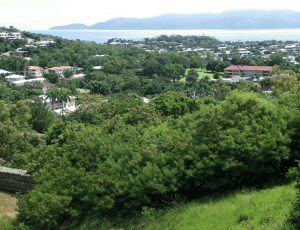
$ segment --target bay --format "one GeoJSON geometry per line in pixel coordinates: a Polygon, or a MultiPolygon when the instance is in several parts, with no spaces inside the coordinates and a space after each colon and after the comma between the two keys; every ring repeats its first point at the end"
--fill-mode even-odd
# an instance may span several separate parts
{"type": "Polygon", "coordinates": [[[35,31],[37,30],[27,31],[30,32],[39,34],[46,34],[60,37],[71,40],[75,40],[77,39],[87,41],[94,41],[101,44],[106,42],[112,38],[119,38],[128,40],[139,41],[145,38],[154,38],[161,35],[179,35],[186,36],[191,35],[199,36],[203,35],[213,37],[223,42],[228,41],[259,41],[270,40],[285,41],[289,40],[294,41],[300,41],[300,29],[281,29],[259,30],[237,30],[209,29],[203,30],[43,30],[35,31]]]}

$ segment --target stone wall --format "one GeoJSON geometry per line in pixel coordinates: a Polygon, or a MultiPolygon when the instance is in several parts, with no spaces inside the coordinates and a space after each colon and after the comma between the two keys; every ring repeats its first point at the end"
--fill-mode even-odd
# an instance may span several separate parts
{"type": "Polygon", "coordinates": [[[32,189],[34,185],[35,184],[31,175],[27,174],[26,175],[27,170],[13,169],[5,167],[0,167],[0,190],[14,193],[18,192],[22,193],[26,193],[27,191],[32,189]]]}

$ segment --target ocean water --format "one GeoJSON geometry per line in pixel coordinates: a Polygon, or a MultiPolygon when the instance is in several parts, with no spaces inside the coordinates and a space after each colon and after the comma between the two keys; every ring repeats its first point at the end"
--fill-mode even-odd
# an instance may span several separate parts
{"type": "Polygon", "coordinates": [[[209,30],[208,29],[204,30],[56,30],[30,31],[28,32],[36,33],[47,34],[64,38],[71,40],[75,40],[77,39],[87,41],[94,41],[101,44],[106,42],[112,38],[118,38],[137,41],[141,40],[144,38],[154,38],[161,35],[180,35],[184,36],[191,35],[197,35],[195,36],[203,35],[213,37],[223,42],[228,41],[259,41],[270,40],[285,41],[289,40],[296,41],[300,41],[300,29],[290,29],[268,30],[231,30],[213,29],[209,30]]]}

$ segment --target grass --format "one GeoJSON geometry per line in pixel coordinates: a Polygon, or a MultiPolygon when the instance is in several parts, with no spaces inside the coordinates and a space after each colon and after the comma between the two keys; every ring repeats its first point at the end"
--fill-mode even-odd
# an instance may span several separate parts
{"type": "Polygon", "coordinates": [[[105,230],[126,229],[136,229],[155,230],[159,229],[166,230],[244,230],[248,229],[263,230],[281,230],[294,229],[286,224],[286,220],[291,208],[291,202],[296,199],[296,190],[293,183],[288,185],[280,186],[262,190],[248,189],[241,190],[224,195],[213,195],[205,197],[189,202],[180,202],[175,205],[168,207],[163,210],[155,210],[147,209],[141,216],[140,214],[126,218],[122,217],[113,219],[111,218],[102,218],[96,217],[87,219],[87,220],[68,227],[62,229],[71,230],[84,230],[101,229],[105,230]]]}
{"type": "Polygon", "coordinates": [[[13,227],[11,223],[11,220],[16,217],[17,211],[16,212],[17,206],[17,199],[13,197],[13,195],[9,193],[4,192],[0,192],[0,229],[7,230],[13,229],[13,227]]]}
{"type": "MultiPolygon", "coordinates": [[[[213,79],[213,74],[209,72],[205,72],[207,71],[204,69],[199,68],[195,68],[195,69],[199,75],[198,81],[199,80],[205,77],[206,76],[207,76],[211,79],[213,79]]],[[[184,83],[186,82],[186,78],[185,77],[181,79],[180,78],[179,82],[184,82],[184,83]]],[[[186,75],[188,71],[189,70],[191,69],[186,69],[186,75]]]]}
{"type": "Polygon", "coordinates": [[[287,216],[291,207],[291,202],[296,198],[296,189],[291,185],[258,191],[241,191],[219,199],[213,197],[209,197],[194,201],[187,204],[184,204],[177,208],[174,213],[170,215],[166,215],[156,222],[154,222],[143,229],[169,229],[194,230],[198,229],[209,230],[213,229],[218,230],[229,229],[227,230],[251,229],[260,230],[279,229],[284,227],[287,216]]]}

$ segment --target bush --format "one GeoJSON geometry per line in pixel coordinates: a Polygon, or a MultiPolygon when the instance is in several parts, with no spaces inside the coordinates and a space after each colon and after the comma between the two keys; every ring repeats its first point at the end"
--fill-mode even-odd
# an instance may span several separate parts
{"type": "Polygon", "coordinates": [[[68,122],[54,144],[36,149],[29,154],[27,167],[33,174],[36,185],[20,202],[19,208],[18,223],[23,223],[32,228],[56,229],[66,220],[80,219],[87,215],[108,215],[125,214],[131,211],[141,210],[146,206],[151,208],[176,193],[190,194],[194,192],[207,191],[244,185],[258,178],[276,175],[283,161],[291,156],[288,147],[291,141],[286,119],[291,114],[274,105],[271,101],[251,92],[247,93],[232,92],[223,102],[203,104],[200,110],[190,115],[188,106],[185,110],[187,114],[176,120],[163,121],[157,113],[151,108],[136,106],[121,116],[116,116],[97,126],[87,125],[74,122],[68,122]]]}

